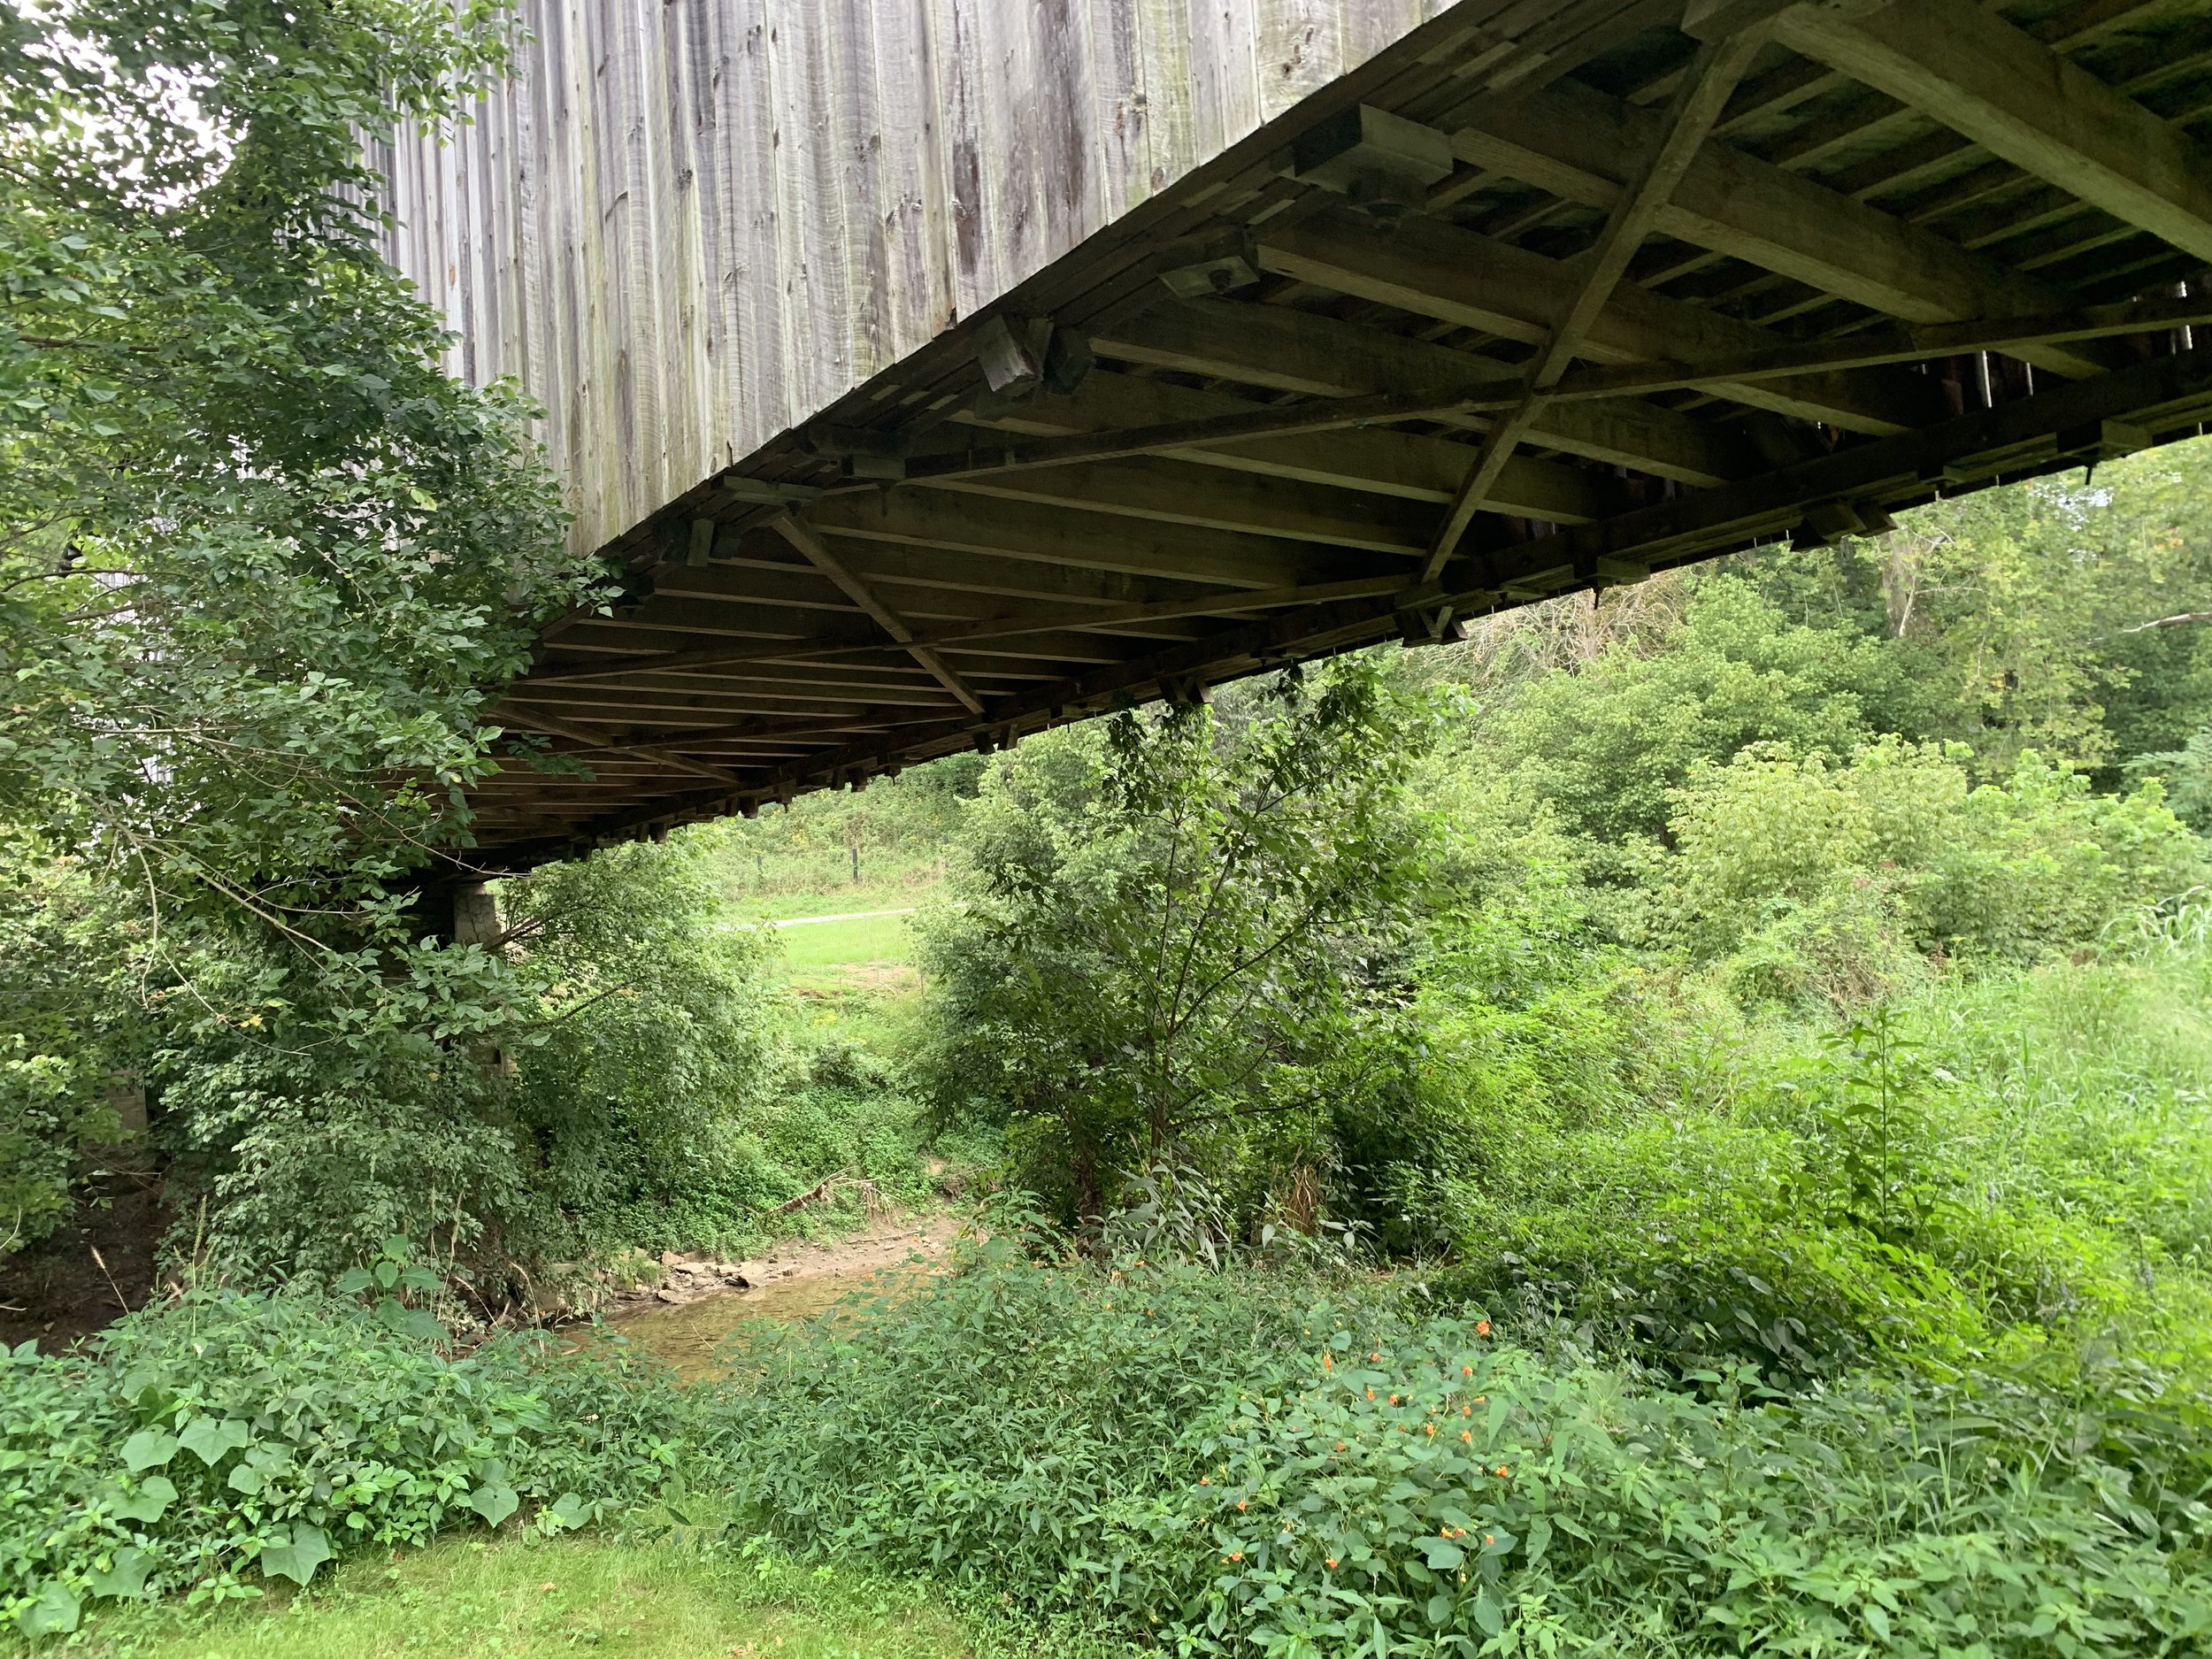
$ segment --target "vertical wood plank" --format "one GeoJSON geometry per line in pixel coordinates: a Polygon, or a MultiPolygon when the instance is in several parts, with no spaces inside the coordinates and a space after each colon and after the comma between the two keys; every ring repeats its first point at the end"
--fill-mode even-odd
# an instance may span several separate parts
{"type": "Polygon", "coordinates": [[[475,382],[511,374],[546,410],[540,434],[566,484],[578,548],[595,549],[922,346],[1450,3],[1433,0],[522,0],[527,38],[511,82],[485,94],[448,144],[403,132],[376,142],[396,221],[384,236],[388,254],[460,333],[449,365],[475,382]]]}

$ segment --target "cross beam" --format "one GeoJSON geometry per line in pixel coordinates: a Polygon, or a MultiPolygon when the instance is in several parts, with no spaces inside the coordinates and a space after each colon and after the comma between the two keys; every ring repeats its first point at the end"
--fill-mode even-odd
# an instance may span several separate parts
{"type": "Polygon", "coordinates": [[[1773,27],[1780,42],[1916,108],[2019,167],[2205,260],[2212,263],[2212,161],[2188,138],[2141,105],[1969,0],[1903,0],[1856,13],[1822,5],[1799,5],[1779,15],[1773,27]]]}

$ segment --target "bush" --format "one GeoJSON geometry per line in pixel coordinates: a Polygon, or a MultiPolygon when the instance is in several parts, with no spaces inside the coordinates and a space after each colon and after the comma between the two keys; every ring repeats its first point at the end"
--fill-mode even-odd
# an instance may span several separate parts
{"type": "Polygon", "coordinates": [[[1637,1373],[1510,1348],[1475,1318],[1416,1318],[1369,1294],[1330,1303],[1316,1282],[1129,1263],[1113,1275],[1029,1260],[1001,1243],[912,1301],[864,1308],[750,1352],[749,1376],[713,1412],[743,1517],[819,1557],[862,1554],[889,1569],[928,1571],[971,1592],[1190,1653],[1286,1655],[1540,1653],[1711,1656],[1744,1651],[2041,1656],[2062,1630],[2078,1654],[2183,1655],[2212,1634],[2205,1402],[2161,1402],[2158,1378],[2115,1369],[2075,1395],[1985,1378],[1948,1386],[1858,1376],[1787,1402],[1761,1393],[1750,1371],[1709,1375],[1706,1397],[1655,1388],[1637,1373]]]}
{"type": "Polygon", "coordinates": [[[227,1270],[275,1279],[304,1271],[333,1277],[395,1232],[431,1239],[495,1303],[544,1264],[638,1240],[691,1243],[669,1233],[716,1223],[732,1231],[762,1197],[743,1139],[745,1110],[777,1087],[776,1054],[767,1029],[769,944],[757,930],[718,926],[708,849],[683,839],[617,848],[501,885],[506,949],[391,940],[356,954],[311,958],[250,928],[198,938],[195,953],[157,985],[161,1041],[152,1061],[175,1151],[190,1155],[213,1192],[211,1242],[227,1270]]]}
{"type": "Polygon", "coordinates": [[[2122,797],[2092,794],[2086,776],[2024,752],[2004,784],[1971,785],[1960,756],[1887,740],[1859,749],[1847,764],[1771,747],[1752,748],[1726,765],[1700,764],[1679,794],[1671,828],[1677,849],[1661,879],[1674,892],[1675,934],[1700,962],[1733,956],[1728,975],[1745,989],[1797,982],[1848,997],[1891,990],[1910,981],[1909,950],[1988,963],[2032,960],[2050,951],[2088,945],[2143,904],[2184,891],[2206,873],[2206,847],[2165,805],[2154,783],[2122,797]]]}
{"type": "Polygon", "coordinates": [[[355,1544],[416,1544],[455,1525],[502,1525],[528,1504],[540,1529],[557,1532],[642,1497],[667,1473],[682,1403],[664,1379],[618,1350],[549,1363],[542,1341],[516,1340],[458,1356],[356,1302],[315,1294],[195,1290],[112,1326],[92,1355],[42,1356],[27,1342],[0,1359],[0,1614],[29,1636],[74,1629],[85,1601],[190,1588],[196,1600],[257,1594],[255,1579],[310,1582],[321,1563],[355,1544]]]}
{"type": "Polygon", "coordinates": [[[1220,707],[1118,715],[1097,727],[1041,737],[996,764],[969,817],[969,867],[956,887],[964,902],[929,917],[921,941],[932,983],[929,1040],[917,1071],[940,1121],[1003,1126],[1018,1178],[1068,1220],[1093,1221],[1112,1207],[1125,1174],[1162,1161],[1195,1165],[1254,1216],[1270,1190],[1317,1163],[1328,1101],[1360,1057],[1367,1018],[1387,995],[1423,874],[1425,836],[1405,792],[1409,757],[1424,738],[1425,711],[1372,662],[1352,659],[1305,675],[1284,674],[1220,707]]]}
{"type": "Polygon", "coordinates": [[[107,1075],[128,1069],[134,1024],[129,996],[117,993],[124,975],[119,941],[135,934],[129,918],[109,902],[79,860],[52,856],[38,841],[0,828],[0,1260],[50,1232],[69,1208],[70,1184],[83,1150],[111,1144],[120,1137],[117,1115],[103,1095],[107,1075]]]}
{"type": "Polygon", "coordinates": [[[1343,1652],[1712,1655],[1744,1653],[2183,1655],[2212,1636],[2200,1415],[2190,1419],[2112,1398],[2103,1408],[1995,1383],[1942,1389],[1868,1378],[1786,1403],[1755,1404],[1736,1378],[1712,1402],[1650,1389],[1618,1371],[1551,1365],[1483,1340],[1483,1327],[1436,1320],[1368,1351],[1347,1331],[1279,1365],[1256,1369],[1181,1441],[1205,1474],[1181,1486],[1150,1531],[1184,1552],[1178,1637],[1206,1651],[1310,1655],[1343,1652]]]}
{"type": "Polygon", "coordinates": [[[741,1379],[715,1406],[714,1447],[746,1522],[816,1555],[864,1552],[895,1570],[932,1571],[979,1597],[1007,1593],[1032,1609],[1105,1616],[1125,1598],[1109,1547],[1127,1513],[1184,1478],[1177,1436],[1230,1376],[1307,1339],[1317,1286],[1295,1275],[1221,1276],[1182,1265],[1107,1275],[1070,1262],[1030,1260],[1013,1238],[977,1246],[960,1273],[913,1297],[859,1303],[813,1328],[767,1331],[737,1354],[741,1379]]]}
{"type": "MultiPolygon", "coordinates": [[[[1538,1322],[1563,1321],[1584,1342],[1686,1372],[1743,1360],[1806,1376],[1872,1359],[1939,1375],[2000,1357],[2065,1377],[2100,1349],[2154,1355],[2202,1384],[2212,1378],[2212,1025],[2204,1018],[2206,957],[2199,946],[2159,943],[2135,958],[1939,979],[1836,1033],[1734,1018],[1685,1002],[1651,1021],[1633,1081],[1601,1110],[1563,1117],[1540,1090],[1469,1101],[1460,1151],[1424,1188],[1455,1260],[1430,1276],[1440,1296],[1538,1322]]],[[[1665,982],[1645,977],[1642,995],[1663,999],[1665,982]]]]}

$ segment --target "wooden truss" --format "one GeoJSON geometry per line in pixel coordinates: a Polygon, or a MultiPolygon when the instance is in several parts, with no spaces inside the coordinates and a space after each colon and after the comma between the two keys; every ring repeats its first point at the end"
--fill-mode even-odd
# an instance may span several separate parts
{"type": "Polygon", "coordinates": [[[794,433],[689,494],[610,549],[627,575],[621,603],[549,626],[536,665],[502,696],[494,718],[542,742],[505,762],[472,796],[485,856],[511,867],[871,776],[1103,710],[1389,639],[1437,640],[1472,616],[1777,541],[1824,543],[1946,494],[2087,464],[2195,433],[2212,412],[2212,169],[2198,137],[2212,110],[2212,0],[1467,0],[794,433]]]}

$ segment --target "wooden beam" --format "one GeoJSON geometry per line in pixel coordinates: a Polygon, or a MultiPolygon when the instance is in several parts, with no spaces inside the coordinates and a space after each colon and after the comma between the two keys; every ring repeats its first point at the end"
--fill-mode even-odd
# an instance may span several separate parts
{"type": "MultiPolygon", "coordinates": [[[[1240,617],[1262,611],[1398,592],[1407,585],[1404,573],[1393,572],[1337,581],[1301,584],[1273,588],[1230,590],[1201,596],[1132,603],[1072,616],[1065,611],[956,624],[918,636],[918,642],[941,649],[1012,639],[1064,628],[1076,620],[1095,628],[1184,618],[1240,617]]],[[[537,672],[512,684],[522,687],[577,683],[653,673],[687,672],[764,660],[799,664],[876,649],[875,644],[818,647],[803,640],[771,646],[634,654],[601,662],[537,672]]]]}
{"type": "Polygon", "coordinates": [[[1801,5],[1780,15],[1774,27],[1780,42],[1921,111],[2014,165],[2203,260],[2212,263],[2212,161],[2187,137],[2148,110],[1970,0],[1909,0],[1855,15],[1817,5],[1801,5]]]}
{"type": "MultiPolygon", "coordinates": [[[[849,540],[836,528],[817,526],[852,572],[910,618],[945,595],[962,595],[962,606],[988,601],[993,613],[1022,609],[999,603],[1009,600],[1061,607],[1054,614],[1067,615],[1067,605],[1125,605],[1211,592],[1210,584],[977,552],[928,549],[878,540],[849,540]]],[[[780,565],[771,556],[789,553],[783,540],[763,529],[725,535],[718,545],[717,572],[740,591],[755,571],[775,572],[780,565]]]]}
{"type": "Polygon", "coordinates": [[[1237,533],[1253,533],[1379,553],[1413,557],[1425,547],[1436,513],[1428,503],[1350,492],[1300,481],[1263,479],[1164,457],[1141,457],[1113,461],[941,480],[941,488],[1007,500],[1043,503],[1237,533]]]}
{"type": "Polygon", "coordinates": [[[1114,517],[1050,505],[1007,503],[952,491],[909,486],[888,491],[870,490],[824,500],[809,514],[817,529],[846,536],[972,551],[1127,572],[1260,588],[1356,575],[1369,558],[1349,549],[1333,551],[1286,538],[1225,533],[1156,520],[1114,517]]]}
{"type": "Polygon", "coordinates": [[[1576,557],[1698,557],[1741,543],[1747,535],[1793,529],[1810,505],[1826,503],[1892,504],[1913,498],[1926,499],[1947,488],[2078,465],[2139,448],[2147,436],[2201,422],[2212,407],[2212,348],[2167,356],[2092,380],[2058,384],[2051,390],[1886,440],[1858,444],[1742,482],[1624,515],[1617,520],[1568,530],[1551,539],[1576,557]]]}
{"type": "Polygon", "coordinates": [[[818,535],[787,511],[772,518],[770,524],[826,575],[973,714],[983,712],[983,702],[956,671],[953,670],[932,647],[916,641],[914,633],[902,618],[877,597],[870,588],[847,566],[818,535]]]}
{"type": "MultiPolygon", "coordinates": [[[[1564,296],[1576,291],[1576,266],[1433,220],[1412,219],[1383,238],[1357,213],[1335,209],[1279,232],[1263,231],[1256,255],[1263,268],[1329,288],[1537,345],[1548,337],[1564,296]]],[[[1735,401],[1856,431],[1891,434],[1948,413],[1934,384],[1924,377],[1888,370],[1860,370],[1717,385],[1713,389],[1735,401]]],[[[1593,323],[1586,338],[1590,356],[1605,362],[1723,357],[1789,343],[1786,336],[1624,284],[1593,323]]]]}
{"type": "MultiPolygon", "coordinates": [[[[1940,322],[1978,318],[2049,314],[2066,308],[2062,292],[1902,219],[1724,143],[1707,143],[1655,219],[1656,230],[1909,321],[1940,322]]],[[[1471,124],[1452,135],[1456,154],[1571,201],[1609,211],[1620,199],[1627,173],[1622,158],[1646,151],[1660,124],[1660,115],[1568,81],[1529,99],[1473,113],[1471,124]]],[[[2094,348],[2048,343],[2026,346],[2027,360],[2074,377],[2101,372],[2113,364],[2094,348]]]]}
{"type": "MultiPolygon", "coordinates": [[[[1555,405],[1539,419],[1539,428],[1558,420],[1560,403],[1577,399],[1583,410],[1634,407],[1622,394],[1685,389],[1810,372],[1903,364],[1989,350],[2021,356],[2037,343],[2097,341],[2164,334],[2182,327],[2212,325],[2212,292],[2201,296],[2091,306],[2050,315],[1870,329],[1831,340],[1787,342],[1704,362],[1665,360],[1570,371],[1554,388],[1555,405]]],[[[1195,456],[1202,446],[1299,434],[1333,434],[1394,420],[1452,419],[1469,408],[1448,387],[1412,388],[1284,405],[1258,405],[1243,412],[1068,439],[1017,439],[922,457],[910,469],[917,482],[1176,449],[1195,456]]],[[[1327,330],[1348,326],[1300,313],[1247,306],[1273,330],[1283,317],[1327,330]]],[[[1176,353],[1186,367],[1201,361],[1202,347],[1183,342],[1176,353]]],[[[1762,470],[1747,442],[1735,476],[1762,470]]],[[[1428,349],[1394,335],[1378,335],[1377,341],[1428,349]]],[[[1048,419],[1031,419],[1026,430],[1053,430],[1048,419]]],[[[1480,407],[1495,410],[1500,401],[1486,391],[1480,407]]],[[[1717,438],[1732,428],[1704,426],[1717,438]]]]}
{"type": "MultiPolygon", "coordinates": [[[[1491,373],[1466,354],[1408,337],[1290,309],[1225,300],[1172,301],[1110,322],[1093,336],[1094,349],[1104,356],[1165,369],[1233,380],[1247,384],[1336,399],[1373,395],[1379,403],[1356,419],[1389,419],[1393,398],[1417,393],[1396,418],[1471,407],[1506,408],[1519,403],[1522,374],[1498,364],[1491,373]]],[[[1760,457],[1740,431],[1620,397],[1594,407],[1553,406],[1532,432],[1532,442],[1687,483],[1712,485],[1757,470],[1760,457]]]]}
{"type": "Polygon", "coordinates": [[[675,769],[733,786],[740,781],[735,774],[721,768],[652,746],[623,742],[536,710],[496,716],[552,735],[563,736],[590,747],[622,747],[633,753],[675,769]]]}
{"type": "Polygon", "coordinates": [[[1691,165],[1736,82],[1764,44],[1764,35],[1744,33],[1703,46],[1686,73],[1662,125],[1653,133],[1637,172],[1615,202],[1596,242],[1577,267],[1578,284],[1529,371],[1527,400],[1492,428],[1435,535],[1422,572],[1425,580],[1434,580],[1455,550],[1474,514],[1488,503],[1492,488],[1523,435],[1531,429],[1624,277],[1630,260],[1650,233],[1663,206],[1691,165]]]}
{"type": "MultiPolygon", "coordinates": [[[[1471,454],[1465,442],[1372,427],[1235,442],[1089,446],[1090,453],[1069,454],[1068,460],[1111,458],[1125,455],[1156,455],[1235,472],[1389,495],[1439,505],[1450,500],[1471,454]]],[[[1173,424],[1224,422],[1241,415],[1263,428],[1283,419],[1280,406],[1100,368],[1070,397],[1039,397],[992,424],[1028,434],[1138,434],[1173,424]]],[[[1617,511],[1621,491],[1615,479],[1563,464],[1518,457],[1500,479],[1495,495],[1501,510],[1557,522],[1579,522],[1617,511]]],[[[941,457],[967,459],[967,449],[989,443],[973,425],[943,428],[933,453],[909,459],[909,476],[945,476],[933,465],[941,457]]],[[[977,471],[997,470],[979,452],[977,471]]]]}

